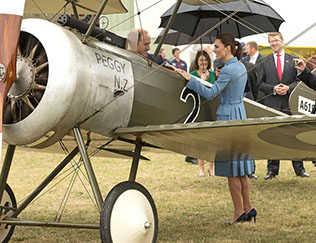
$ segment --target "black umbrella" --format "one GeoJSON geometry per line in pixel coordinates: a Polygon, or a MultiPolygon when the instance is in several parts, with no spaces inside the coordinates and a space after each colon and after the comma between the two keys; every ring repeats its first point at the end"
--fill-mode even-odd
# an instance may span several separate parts
{"type": "MultiPolygon", "coordinates": [[[[191,43],[198,37],[192,37],[184,33],[177,31],[173,30],[169,30],[167,35],[165,39],[163,44],[168,44],[177,46],[180,45],[186,45],[191,43]]],[[[211,36],[207,35],[209,36],[204,36],[204,37],[199,39],[196,44],[202,43],[206,43],[209,44],[214,42],[216,37],[217,36],[211,36]]],[[[155,43],[159,43],[162,37],[164,30],[159,34],[159,35],[156,40],[155,43]]]]}
{"type": "MultiPolygon", "coordinates": [[[[236,38],[242,38],[242,37],[254,34],[261,33],[278,31],[279,28],[284,19],[267,4],[261,0],[240,0],[238,1],[209,5],[195,6],[183,3],[180,7],[173,23],[171,29],[181,32],[196,38],[203,34],[235,11],[238,11],[232,18],[228,19],[206,35],[213,37],[221,33],[230,33],[236,38]]],[[[165,27],[174,7],[173,5],[166,13],[161,16],[161,22],[160,27],[165,27]]]]}

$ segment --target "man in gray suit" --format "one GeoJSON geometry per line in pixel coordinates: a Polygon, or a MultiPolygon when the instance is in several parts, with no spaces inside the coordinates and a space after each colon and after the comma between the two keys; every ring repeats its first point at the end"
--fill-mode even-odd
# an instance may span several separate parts
{"type": "Polygon", "coordinates": [[[247,56],[243,59],[246,61],[255,64],[255,65],[259,63],[261,59],[265,57],[265,56],[259,53],[258,48],[258,44],[256,42],[252,41],[251,41],[247,43],[246,42],[245,48],[245,52],[246,50],[247,56]]]}
{"type": "MultiPolygon", "coordinates": [[[[273,32],[268,34],[269,43],[273,51],[260,66],[259,79],[259,89],[264,92],[265,97],[263,101],[263,104],[285,113],[290,114],[290,111],[288,101],[290,93],[295,87],[298,81],[297,74],[293,61],[296,57],[288,54],[284,52],[283,45],[284,40],[280,32],[273,32]]],[[[279,160],[268,160],[268,172],[265,179],[271,179],[277,175],[279,170],[279,160]]],[[[297,176],[305,177],[309,176],[304,169],[302,161],[292,161],[293,167],[297,176]]]]}
{"type": "MultiPolygon", "coordinates": [[[[258,100],[258,102],[261,102],[264,95],[262,91],[259,90],[258,83],[258,74],[260,71],[260,62],[265,56],[259,53],[258,49],[258,45],[255,41],[251,41],[245,44],[245,50],[247,54],[247,55],[242,61],[246,68],[248,72],[248,80],[247,84],[250,84],[250,91],[246,92],[246,97],[254,100],[258,100]]],[[[247,176],[251,179],[257,179],[257,176],[255,175],[255,171],[251,174],[247,176]]],[[[254,163],[255,169],[256,167],[254,163]]]]}
{"type": "MultiPolygon", "coordinates": [[[[258,45],[256,42],[252,41],[246,43],[245,48],[247,55],[244,59],[246,61],[255,65],[256,66],[255,69],[256,75],[259,76],[259,73],[261,70],[260,64],[265,56],[259,53],[258,49],[258,45]]],[[[255,84],[252,84],[254,88],[258,89],[257,90],[254,96],[255,96],[256,99],[254,100],[258,100],[258,102],[262,103],[262,98],[264,97],[264,93],[263,92],[259,90],[258,83],[258,79],[255,84]]]]}

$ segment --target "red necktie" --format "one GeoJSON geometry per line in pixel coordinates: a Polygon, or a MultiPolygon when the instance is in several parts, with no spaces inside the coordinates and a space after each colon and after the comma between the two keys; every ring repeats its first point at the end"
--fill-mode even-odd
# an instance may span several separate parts
{"type": "Polygon", "coordinates": [[[282,77],[282,67],[281,63],[280,54],[277,54],[277,70],[279,77],[280,81],[282,77]]]}
{"type": "Polygon", "coordinates": [[[181,62],[180,59],[177,63],[178,68],[181,69],[181,62]]]}

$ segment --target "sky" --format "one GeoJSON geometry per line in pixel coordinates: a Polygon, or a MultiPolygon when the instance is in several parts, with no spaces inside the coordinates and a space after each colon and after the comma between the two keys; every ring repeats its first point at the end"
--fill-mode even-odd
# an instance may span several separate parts
{"type": "MultiPolygon", "coordinates": [[[[315,0],[265,0],[265,2],[271,6],[285,21],[281,26],[279,30],[283,35],[285,42],[289,41],[311,25],[316,22],[316,16],[315,12],[316,2],[315,0]]],[[[159,2],[158,4],[141,14],[142,26],[144,29],[148,30],[152,37],[154,36],[158,36],[162,29],[158,29],[160,22],[160,17],[165,12],[177,1],[173,0],[164,0],[160,2],[157,0],[137,0],[139,10],[141,10],[148,7],[154,3],[159,2]]],[[[316,47],[316,27],[313,28],[290,43],[290,46],[312,46],[316,47]]],[[[245,42],[254,41],[261,45],[268,45],[266,37],[267,36],[254,35],[247,37],[240,40],[245,42]]],[[[138,18],[135,18],[135,26],[140,27],[138,18]]],[[[138,9],[135,6],[135,11],[138,9]]]]}

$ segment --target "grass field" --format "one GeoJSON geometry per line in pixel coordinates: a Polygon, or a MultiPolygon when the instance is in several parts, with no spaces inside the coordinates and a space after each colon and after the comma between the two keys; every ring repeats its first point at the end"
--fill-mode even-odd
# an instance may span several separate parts
{"type": "MultiPolygon", "coordinates": [[[[266,173],[266,161],[256,161],[257,169],[256,173],[259,179],[250,181],[251,197],[253,205],[258,210],[257,223],[246,223],[227,226],[223,222],[230,221],[233,214],[233,208],[227,184],[226,178],[214,177],[199,178],[198,173],[198,166],[184,162],[184,156],[172,154],[163,154],[143,153],[152,160],[148,162],[141,161],[136,181],[142,184],[148,189],[155,201],[158,210],[159,220],[159,227],[158,242],[315,242],[316,236],[315,224],[316,220],[316,169],[310,161],[304,163],[306,170],[312,176],[308,178],[296,177],[290,161],[282,161],[279,176],[269,182],[263,179],[266,173]]],[[[17,148],[8,181],[19,202],[25,198],[65,156],[53,154],[20,151],[17,148]]],[[[99,230],[83,230],[29,227],[20,226],[15,229],[11,242],[100,242],[99,230]]],[[[83,222],[98,223],[99,219],[97,211],[81,183],[77,178],[60,222],[83,222]]],[[[70,175],[28,207],[19,217],[29,219],[52,221],[55,217],[70,180],[70,175]]],[[[92,162],[104,197],[112,187],[128,178],[131,160],[100,158],[93,157],[92,162]]],[[[56,184],[60,179],[56,179],[52,184],[56,184]]],[[[58,178],[64,177],[68,172],[58,178]]],[[[81,174],[80,178],[85,181],[81,174]]]]}

